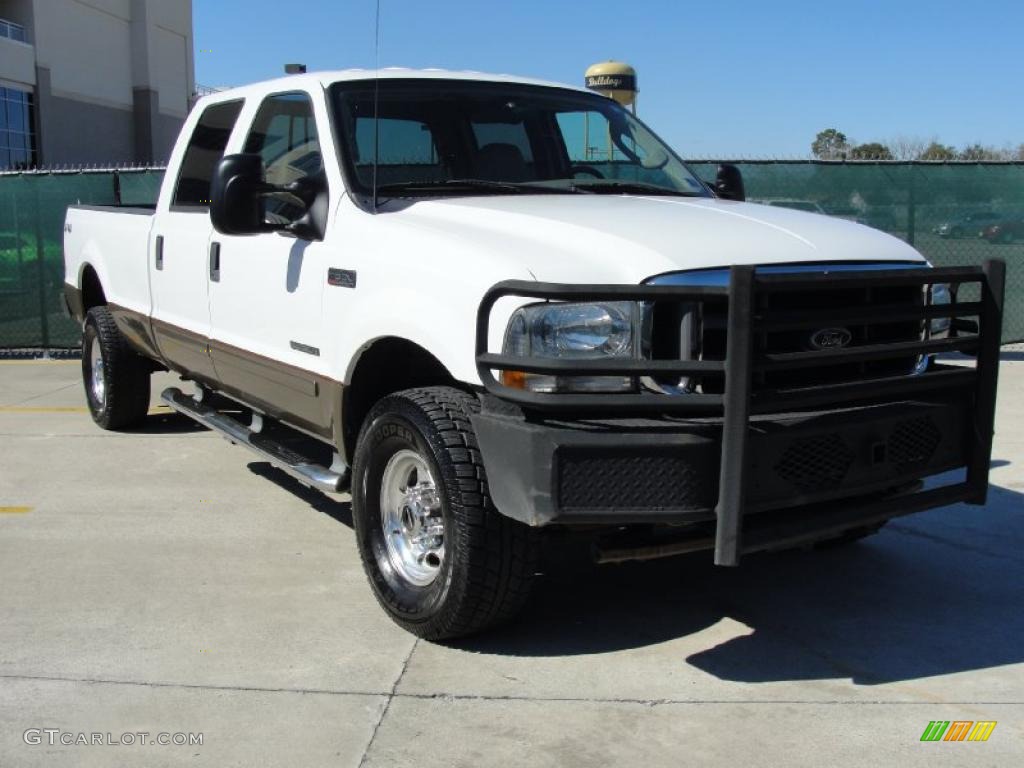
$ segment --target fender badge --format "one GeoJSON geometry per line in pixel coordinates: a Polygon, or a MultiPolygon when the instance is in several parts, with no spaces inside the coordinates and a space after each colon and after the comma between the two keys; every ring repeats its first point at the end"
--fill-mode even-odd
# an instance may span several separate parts
{"type": "Polygon", "coordinates": [[[350,288],[354,289],[356,287],[357,275],[356,271],[352,270],[347,270],[336,268],[330,268],[328,272],[328,283],[330,286],[350,288]]]}

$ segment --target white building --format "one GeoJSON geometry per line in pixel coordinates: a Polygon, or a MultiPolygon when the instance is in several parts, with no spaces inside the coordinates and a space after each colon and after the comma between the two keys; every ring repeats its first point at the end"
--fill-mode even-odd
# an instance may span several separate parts
{"type": "Polygon", "coordinates": [[[166,161],[177,133],[189,110],[194,88],[194,63],[191,0],[0,0],[0,168],[39,165],[166,161]]]}

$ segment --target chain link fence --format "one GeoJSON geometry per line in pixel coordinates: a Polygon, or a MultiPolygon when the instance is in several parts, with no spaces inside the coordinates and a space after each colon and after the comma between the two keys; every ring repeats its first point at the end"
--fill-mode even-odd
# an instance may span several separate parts
{"type": "Polygon", "coordinates": [[[60,350],[80,347],[81,329],[63,313],[62,287],[64,279],[63,250],[63,225],[67,207],[72,204],[146,204],[156,202],[163,173],[162,169],[119,169],[105,170],[0,173],[0,350],[21,349],[60,350]]]}
{"type": "MultiPolygon", "coordinates": [[[[737,161],[743,174],[749,200],[851,219],[888,232],[912,244],[937,266],[974,265],[994,256],[1007,260],[1007,294],[1004,342],[1024,341],[1024,163],[928,163],[793,161],[737,161]]],[[[157,198],[163,170],[151,169],[32,172],[0,174],[0,349],[74,349],[80,345],[80,329],[63,315],[61,294],[63,279],[62,235],[66,207],[71,204],[153,204],[157,198]]],[[[702,178],[713,180],[718,161],[703,161],[690,164],[702,178]]]]}
{"type": "MultiPolygon", "coordinates": [[[[912,244],[935,266],[979,265],[988,258],[1003,258],[1007,265],[1006,301],[1003,336],[1004,343],[1024,341],[1024,162],[963,163],[794,161],[745,161],[735,163],[742,171],[749,201],[800,209],[848,219],[883,230],[912,244]]],[[[718,162],[691,162],[691,166],[703,179],[714,180],[718,162]]],[[[961,300],[975,300],[964,291],[961,300]]]]}

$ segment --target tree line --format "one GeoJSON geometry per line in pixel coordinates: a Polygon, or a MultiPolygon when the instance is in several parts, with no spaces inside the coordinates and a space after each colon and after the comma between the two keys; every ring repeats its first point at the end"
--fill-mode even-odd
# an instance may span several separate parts
{"type": "Polygon", "coordinates": [[[884,143],[880,142],[856,143],[835,127],[819,131],[811,145],[811,152],[817,159],[834,160],[900,160],[941,162],[962,161],[973,162],[996,161],[1024,161],[1024,143],[1015,148],[997,148],[976,143],[959,148],[944,144],[936,140],[924,140],[912,138],[900,138],[884,143]]]}

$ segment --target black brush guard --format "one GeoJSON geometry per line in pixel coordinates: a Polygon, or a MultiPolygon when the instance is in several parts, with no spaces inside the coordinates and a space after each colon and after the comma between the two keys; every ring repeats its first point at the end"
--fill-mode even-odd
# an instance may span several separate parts
{"type": "Polygon", "coordinates": [[[747,542],[742,537],[751,415],[808,409],[840,408],[852,403],[883,402],[953,390],[973,390],[971,428],[965,481],[866,504],[859,500],[856,510],[835,507],[821,511],[820,525],[841,530],[854,515],[859,525],[883,521],[894,516],[959,502],[980,505],[986,501],[994,424],[1006,263],[991,259],[978,267],[828,273],[758,274],[754,266],[732,266],[728,287],[588,285],[508,281],[494,285],[480,302],[476,332],[476,364],[486,392],[529,413],[564,416],[595,414],[661,414],[721,417],[722,427],[719,492],[715,512],[714,552],[716,565],[736,565],[742,552],[757,550],[759,538],[773,545],[801,538],[783,527],[758,530],[747,542]],[[700,301],[711,296],[728,299],[726,361],[625,359],[603,360],[565,360],[515,357],[487,352],[492,308],[499,299],[510,296],[555,301],[700,301]],[[873,344],[834,349],[769,354],[758,349],[758,333],[799,327],[826,328],[854,322],[872,324],[978,317],[978,332],[947,338],[873,344]],[[980,300],[939,305],[899,305],[790,311],[764,308],[762,297],[775,291],[814,290],[839,287],[925,286],[948,283],[954,296],[966,285],[978,285],[980,300]],[[724,376],[724,394],[603,393],[571,394],[536,393],[507,387],[494,376],[494,370],[565,376],[724,376]],[[976,358],[975,367],[934,365],[923,373],[779,390],[752,390],[755,373],[843,362],[862,362],[960,351],[976,358]]]}

